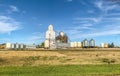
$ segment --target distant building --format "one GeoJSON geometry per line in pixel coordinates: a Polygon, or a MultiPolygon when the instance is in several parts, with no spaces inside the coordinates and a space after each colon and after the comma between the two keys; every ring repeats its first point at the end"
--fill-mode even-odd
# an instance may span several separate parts
{"type": "Polygon", "coordinates": [[[60,32],[58,36],[56,38],[57,43],[68,43],[68,39],[67,35],[63,32],[60,32]]]}
{"type": "Polygon", "coordinates": [[[82,42],[70,42],[70,47],[73,48],[82,48],[82,42]]]}
{"type": "Polygon", "coordinates": [[[6,47],[4,48],[9,49],[11,48],[11,43],[6,43],[6,47]]]}
{"type": "Polygon", "coordinates": [[[6,44],[0,44],[0,49],[5,49],[6,48],[6,44]]]}
{"type": "Polygon", "coordinates": [[[45,43],[44,47],[47,49],[57,49],[55,48],[60,49],[58,48],[62,49],[60,48],[66,48],[70,47],[70,43],[68,43],[68,39],[67,35],[63,32],[60,32],[58,36],[56,38],[56,34],[54,30],[52,25],[50,25],[49,24],[48,29],[46,33],[46,39],[44,43],[45,43]]]}
{"type": "Polygon", "coordinates": [[[31,44],[28,45],[16,43],[6,43],[5,45],[5,49],[20,50],[27,49],[36,49],[36,45],[33,44],[29,45],[31,44]]]}
{"type": "Polygon", "coordinates": [[[70,47],[70,43],[56,43],[56,48],[59,49],[69,48],[70,47]]]}
{"type": "Polygon", "coordinates": [[[74,42],[70,42],[70,47],[73,48],[74,48],[74,42]]]}
{"type": "Polygon", "coordinates": [[[100,46],[102,48],[104,48],[104,43],[101,43],[100,46]]]}
{"type": "MultiPolygon", "coordinates": [[[[30,45],[25,45],[25,49],[36,49],[36,45],[32,44],[28,44],[30,45]]],[[[24,47],[23,45],[22,47],[24,47]]]]}
{"type": "Polygon", "coordinates": [[[108,48],[109,46],[108,42],[107,44],[106,42],[104,45],[104,48],[108,48]]]}
{"type": "Polygon", "coordinates": [[[107,43],[101,43],[100,47],[101,45],[101,48],[108,48],[109,46],[109,44],[107,43]]]}
{"type": "Polygon", "coordinates": [[[77,42],[74,42],[74,47],[77,47],[77,42]]]}
{"type": "Polygon", "coordinates": [[[94,48],[95,46],[95,40],[93,39],[92,38],[89,42],[89,46],[90,48],[94,48]]]}
{"type": "Polygon", "coordinates": [[[88,48],[89,46],[89,41],[86,39],[84,39],[82,43],[83,44],[83,48],[88,48]]]}
{"type": "Polygon", "coordinates": [[[82,42],[77,42],[77,46],[78,48],[82,48],[82,42]]]}
{"type": "Polygon", "coordinates": [[[58,36],[56,38],[56,48],[60,49],[65,48],[69,48],[70,47],[70,43],[68,43],[68,37],[67,36],[64,32],[60,32],[58,36]]]}
{"type": "Polygon", "coordinates": [[[56,34],[54,30],[52,25],[50,25],[49,24],[48,29],[46,33],[45,48],[52,49],[56,48],[56,44],[55,46],[56,41],[55,40],[56,34]]]}

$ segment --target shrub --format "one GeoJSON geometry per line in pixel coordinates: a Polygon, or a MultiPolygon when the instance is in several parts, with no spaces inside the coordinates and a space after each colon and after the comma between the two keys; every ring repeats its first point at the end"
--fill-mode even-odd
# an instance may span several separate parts
{"type": "Polygon", "coordinates": [[[114,63],[117,61],[114,59],[103,58],[102,61],[102,62],[107,63],[109,64],[114,63]]]}

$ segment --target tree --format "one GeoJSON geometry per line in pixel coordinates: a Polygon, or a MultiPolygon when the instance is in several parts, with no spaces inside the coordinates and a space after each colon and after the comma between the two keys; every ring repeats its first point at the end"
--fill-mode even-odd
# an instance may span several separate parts
{"type": "Polygon", "coordinates": [[[111,46],[111,48],[114,48],[114,43],[112,41],[111,46]]]}
{"type": "Polygon", "coordinates": [[[44,46],[44,42],[42,42],[40,46],[42,49],[44,46]]]}
{"type": "Polygon", "coordinates": [[[111,44],[109,42],[108,47],[111,48],[111,44]]]}
{"type": "Polygon", "coordinates": [[[110,44],[108,44],[109,48],[114,48],[114,43],[113,42],[110,44]]]}
{"type": "Polygon", "coordinates": [[[42,46],[38,45],[37,44],[36,48],[40,48],[42,46]]]}

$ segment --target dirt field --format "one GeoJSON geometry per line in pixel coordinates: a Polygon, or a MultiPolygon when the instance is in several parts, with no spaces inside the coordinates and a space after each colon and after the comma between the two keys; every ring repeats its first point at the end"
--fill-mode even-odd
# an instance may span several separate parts
{"type": "Polygon", "coordinates": [[[74,65],[78,64],[82,64],[80,65],[87,64],[120,64],[120,52],[119,50],[115,51],[113,50],[101,51],[103,50],[99,51],[74,51],[76,50],[72,51],[48,51],[44,50],[46,51],[0,51],[0,65],[3,66],[24,66],[28,65],[33,66],[46,65],[44,64],[49,65],[60,65],[73,64],[71,65],[76,64],[74,65]]]}

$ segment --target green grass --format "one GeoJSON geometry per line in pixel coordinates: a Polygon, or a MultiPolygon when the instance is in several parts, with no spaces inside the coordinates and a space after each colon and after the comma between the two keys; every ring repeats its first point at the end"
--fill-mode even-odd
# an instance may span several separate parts
{"type": "Polygon", "coordinates": [[[21,66],[17,67],[19,66],[10,66],[0,67],[0,76],[113,76],[120,75],[120,65],[115,64],[113,65],[109,64],[111,65],[48,65],[32,66],[25,66],[19,67],[21,66]]]}

